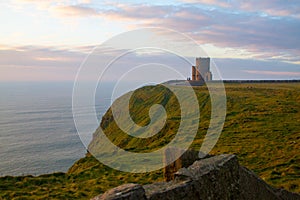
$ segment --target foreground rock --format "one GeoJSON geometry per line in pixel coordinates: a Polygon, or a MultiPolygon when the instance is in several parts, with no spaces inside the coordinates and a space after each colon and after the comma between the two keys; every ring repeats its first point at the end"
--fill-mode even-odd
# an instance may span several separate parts
{"type": "Polygon", "coordinates": [[[300,195],[281,189],[275,189],[267,184],[252,172],[244,167],[240,166],[235,155],[228,155],[226,154],[195,161],[193,164],[186,168],[182,168],[172,176],[168,175],[168,178],[172,178],[172,180],[168,182],[159,182],[143,186],[135,184],[126,184],[110,190],[103,194],[94,198],[96,200],[102,200],[106,199],[113,200],[144,200],[155,200],[170,199],[174,200],[195,199],[203,200],[206,199],[228,199],[247,200],[258,199],[275,200],[279,199],[288,200],[300,200],[300,195]]]}
{"type": "Polygon", "coordinates": [[[91,200],[100,200],[104,199],[115,200],[139,200],[146,199],[145,192],[144,188],[140,185],[136,184],[129,183],[131,184],[125,184],[112,189],[108,191],[102,195],[94,198],[91,200]]]}

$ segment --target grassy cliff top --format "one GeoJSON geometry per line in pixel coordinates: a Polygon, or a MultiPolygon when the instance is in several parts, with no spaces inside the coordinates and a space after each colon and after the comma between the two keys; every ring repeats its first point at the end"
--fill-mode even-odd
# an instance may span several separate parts
{"type": "MultiPolygon", "coordinates": [[[[216,154],[227,153],[236,154],[241,164],[252,170],[268,183],[276,187],[283,187],[288,190],[300,193],[300,156],[299,152],[300,146],[300,83],[226,83],[227,101],[227,115],[223,131],[219,140],[211,153],[216,154]]],[[[26,198],[37,199],[47,198],[56,199],[87,199],[123,183],[131,182],[144,184],[162,180],[162,170],[144,174],[134,174],[122,172],[107,167],[100,163],[92,155],[88,155],[76,162],[67,173],[57,173],[35,177],[30,176],[18,177],[0,177],[0,199],[26,198]]],[[[168,115],[165,126],[158,134],[147,139],[138,139],[127,135],[116,125],[110,108],[103,117],[101,126],[109,139],[116,145],[129,151],[138,152],[149,152],[162,147],[172,140],[180,122],[180,111],[177,99],[169,90],[162,86],[148,86],[135,91],[130,101],[130,111],[133,121],[140,125],[147,125],[150,121],[148,114],[149,108],[154,104],[160,104],[164,106],[168,115]]],[[[194,87],[198,99],[201,115],[198,132],[191,148],[198,150],[201,145],[209,124],[211,103],[206,87],[194,87]]],[[[98,129],[94,134],[94,138],[90,146],[97,149],[98,129]]]]}

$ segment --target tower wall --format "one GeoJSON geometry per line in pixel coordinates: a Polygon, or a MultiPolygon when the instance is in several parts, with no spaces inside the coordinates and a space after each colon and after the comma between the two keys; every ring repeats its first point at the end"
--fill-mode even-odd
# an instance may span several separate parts
{"type": "Polygon", "coordinates": [[[196,58],[196,68],[199,72],[201,76],[199,76],[199,80],[206,81],[210,81],[211,79],[210,73],[211,75],[210,68],[210,58],[204,58],[198,57],[200,58],[196,58]]]}
{"type": "Polygon", "coordinates": [[[196,67],[194,66],[192,66],[192,79],[193,81],[196,80],[196,67]]]}
{"type": "Polygon", "coordinates": [[[205,74],[209,72],[210,70],[210,58],[199,58],[199,63],[198,67],[202,76],[205,77],[205,74]]]}
{"type": "Polygon", "coordinates": [[[196,68],[196,79],[197,81],[201,80],[201,75],[199,69],[200,68],[196,68]]]}

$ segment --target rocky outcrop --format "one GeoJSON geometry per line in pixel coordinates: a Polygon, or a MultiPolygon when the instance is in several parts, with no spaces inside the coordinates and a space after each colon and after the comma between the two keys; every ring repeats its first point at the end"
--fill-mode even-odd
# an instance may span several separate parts
{"type": "Polygon", "coordinates": [[[270,186],[249,170],[239,165],[236,155],[230,155],[226,154],[211,157],[196,161],[190,166],[182,168],[174,174],[172,180],[168,182],[159,182],[143,186],[134,184],[127,184],[110,190],[94,199],[125,200],[137,199],[152,200],[172,199],[173,200],[197,199],[201,200],[208,199],[232,199],[243,200],[262,199],[271,200],[281,199],[286,200],[291,199],[300,200],[300,195],[283,190],[276,189],[270,186]]]}

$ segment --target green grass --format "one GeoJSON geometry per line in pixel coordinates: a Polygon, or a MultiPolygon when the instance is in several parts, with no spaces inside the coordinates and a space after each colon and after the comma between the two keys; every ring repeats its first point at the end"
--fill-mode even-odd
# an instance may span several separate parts
{"type": "Polygon", "coordinates": [[[237,155],[241,164],[252,170],[268,183],[276,187],[282,187],[288,190],[296,192],[300,192],[300,155],[299,151],[300,147],[299,143],[300,139],[300,84],[296,83],[282,84],[231,84],[227,85],[226,90],[228,97],[228,114],[222,134],[219,141],[212,152],[216,154],[223,153],[233,153],[237,155]]]}
{"type": "MultiPolygon", "coordinates": [[[[227,115],[222,134],[211,154],[231,153],[237,155],[240,163],[253,171],[268,183],[276,187],[281,187],[294,192],[300,192],[300,152],[300,83],[256,83],[242,84],[233,83],[226,84],[227,102],[227,115]]],[[[162,180],[162,170],[144,174],[134,174],[117,171],[101,164],[88,153],[87,156],[76,162],[67,173],[58,173],[34,177],[30,176],[18,177],[0,177],[0,199],[88,199],[118,185],[130,182],[144,184],[162,180]]],[[[145,87],[136,91],[130,101],[130,112],[133,119],[138,125],[147,125],[150,121],[148,114],[151,105],[156,104],[164,105],[168,115],[166,124],[157,135],[144,139],[133,138],[122,132],[115,123],[110,109],[106,114],[101,123],[105,133],[115,145],[133,152],[149,152],[162,147],[174,138],[180,122],[180,111],[177,99],[169,90],[161,86],[145,87]]],[[[191,147],[198,150],[207,131],[210,118],[210,100],[207,89],[203,87],[194,87],[200,103],[201,118],[197,135],[191,147]]],[[[102,147],[97,147],[98,131],[96,131],[90,147],[96,149],[102,147]]]]}
{"type": "Polygon", "coordinates": [[[46,175],[42,175],[37,177],[30,176],[18,177],[11,177],[9,176],[0,178],[0,199],[75,199],[88,199],[101,193],[109,189],[128,182],[145,184],[157,181],[162,181],[162,171],[158,171],[142,174],[134,174],[117,171],[105,166],[100,163],[88,153],[86,157],[79,160],[71,167],[67,173],[58,173],[46,175]]]}

